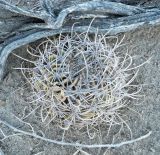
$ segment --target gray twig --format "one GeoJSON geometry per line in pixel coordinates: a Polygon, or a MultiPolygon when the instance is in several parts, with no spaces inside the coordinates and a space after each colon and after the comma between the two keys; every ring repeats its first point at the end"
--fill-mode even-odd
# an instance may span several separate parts
{"type": "Polygon", "coordinates": [[[94,144],[90,145],[77,143],[69,143],[67,142],[54,140],[43,137],[40,136],[34,133],[25,131],[18,129],[17,128],[2,120],[0,120],[0,124],[1,123],[5,125],[11,129],[15,132],[16,132],[29,136],[42,140],[48,142],[53,143],[58,145],[69,146],[75,147],[88,148],[117,148],[122,146],[125,145],[131,144],[142,140],[150,136],[152,132],[151,131],[146,134],[142,136],[132,140],[126,141],[120,143],[114,144],[94,144]]]}

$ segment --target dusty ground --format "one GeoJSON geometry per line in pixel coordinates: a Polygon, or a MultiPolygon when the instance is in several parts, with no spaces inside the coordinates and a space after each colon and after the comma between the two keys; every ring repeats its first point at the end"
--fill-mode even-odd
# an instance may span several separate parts
{"type": "MultiPolygon", "coordinates": [[[[143,66],[140,70],[138,77],[138,81],[144,84],[143,91],[145,95],[144,101],[139,101],[138,105],[132,106],[132,109],[136,110],[140,114],[134,113],[134,112],[128,115],[128,123],[131,129],[132,129],[133,137],[138,137],[146,133],[151,130],[153,132],[150,137],[146,139],[139,142],[116,149],[111,149],[107,150],[106,155],[121,155],[159,155],[160,153],[160,100],[160,84],[159,80],[160,74],[160,62],[159,64],[160,56],[160,27],[155,27],[157,28],[152,28],[140,30],[125,34],[125,40],[126,46],[121,49],[122,51],[127,49],[134,55],[138,55],[137,62],[143,62],[152,56],[150,63],[143,66]]],[[[18,116],[22,116],[22,112],[27,105],[25,101],[25,98],[28,92],[29,91],[23,89],[26,82],[22,76],[20,71],[14,70],[11,68],[19,66],[21,62],[14,57],[15,56],[10,56],[8,64],[9,64],[9,71],[4,81],[0,83],[0,117],[8,121],[15,126],[19,126],[19,125],[11,113],[12,113],[18,116]]],[[[0,143],[1,148],[6,155],[32,155],[39,153],[39,155],[68,155],[73,154],[76,150],[75,148],[63,147],[55,145],[50,143],[46,143],[26,136],[17,136],[7,139],[0,143]]],[[[93,150],[84,150],[94,155],[98,154],[103,155],[104,149],[100,150],[97,149],[93,150]]],[[[43,124],[37,122],[37,118],[32,117],[34,118],[30,118],[35,125],[35,128],[43,128],[43,124]]],[[[20,54],[25,51],[25,47],[16,50],[20,54]]],[[[122,138],[129,138],[128,133],[122,133],[122,138]]],[[[77,133],[77,135],[72,135],[73,141],[76,136],[81,133],[77,133]]],[[[51,131],[49,131],[52,136],[56,134],[51,131]]],[[[83,141],[88,142],[83,135],[83,141]]],[[[5,133],[9,133],[7,127],[5,133]]]]}
{"type": "MultiPolygon", "coordinates": [[[[136,143],[129,145],[124,146],[120,148],[114,149],[100,149],[102,150],[96,149],[91,150],[83,149],[93,155],[101,155],[106,151],[105,155],[160,155],[160,84],[159,80],[160,74],[160,31],[160,27],[156,27],[154,28],[147,28],[131,32],[125,34],[125,38],[124,42],[127,45],[119,50],[124,50],[124,52],[128,49],[132,55],[137,55],[137,63],[143,62],[152,57],[150,63],[143,66],[141,68],[137,79],[139,83],[144,83],[143,92],[145,96],[144,100],[131,103],[135,103],[130,107],[139,113],[131,111],[125,113],[129,117],[127,122],[132,130],[133,136],[135,138],[145,134],[149,131],[153,131],[150,137],[146,139],[136,143]]],[[[26,103],[26,97],[30,94],[29,90],[23,88],[26,88],[25,81],[20,71],[15,70],[12,68],[21,66],[21,61],[15,57],[16,56],[11,55],[8,61],[8,71],[4,80],[0,84],[0,117],[15,126],[24,129],[23,125],[15,120],[13,114],[19,117],[22,117],[24,110],[31,107],[26,103]]],[[[26,136],[14,136],[0,143],[0,147],[5,155],[69,155],[73,154],[76,150],[76,148],[64,147],[40,141],[30,137],[26,136]]],[[[37,130],[45,130],[44,125],[38,121],[39,119],[35,117],[30,117],[25,121],[31,122],[37,130]]],[[[89,143],[90,142],[85,135],[81,135],[81,133],[77,131],[72,133],[70,141],[76,141],[78,138],[85,142],[89,143]]],[[[49,137],[55,137],[59,140],[62,134],[61,131],[57,131],[56,129],[45,129],[49,137]]],[[[149,1],[143,0],[146,5],[156,6],[160,5],[159,0],[149,1]]],[[[121,140],[130,139],[129,133],[125,131],[121,133],[121,140]]],[[[26,57],[26,54],[22,54],[22,52],[25,53],[26,47],[21,48],[16,50],[17,53],[26,57]]],[[[106,138],[105,127],[103,133],[103,138],[104,142],[112,142],[106,138]]],[[[2,129],[5,129],[5,133],[9,135],[10,131],[2,126],[2,129]]],[[[113,130],[113,136],[116,132],[116,130],[113,130]]],[[[118,137],[115,141],[119,141],[118,137]]]]}

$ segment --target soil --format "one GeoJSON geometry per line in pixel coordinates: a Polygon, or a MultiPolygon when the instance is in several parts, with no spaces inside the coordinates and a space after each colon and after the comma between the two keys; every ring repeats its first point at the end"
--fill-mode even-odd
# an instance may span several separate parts
{"type": "MultiPolygon", "coordinates": [[[[160,73],[160,27],[153,27],[149,28],[146,28],[119,35],[120,39],[124,34],[126,39],[122,42],[126,44],[118,50],[128,51],[131,55],[137,55],[136,62],[137,64],[142,63],[150,58],[151,58],[150,63],[142,66],[138,75],[137,80],[138,82],[143,84],[143,94],[146,96],[142,99],[137,101],[132,101],[132,110],[124,112],[128,116],[127,123],[132,130],[133,138],[139,137],[145,134],[149,131],[152,131],[152,134],[147,138],[139,142],[130,145],[126,145],[119,148],[113,149],[82,149],[92,155],[159,155],[160,153],[160,83],[160,79],[159,81],[160,73]]],[[[8,62],[8,66],[7,73],[4,80],[0,84],[0,117],[20,129],[24,129],[29,130],[24,125],[15,119],[15,116],[22,118],[23,114],[27,114],[27,110],[33,108],[27,103],[26,98],[30,95],[30,91],[27,84],[25,79],[22,75],[21,71],[13,69],[21,66],[22,61],[13,55],[10,55],[8,62]]],[[[0,155],[22,155],[71,155],[76,152],[77,148],[61,146],[46,142],[38,140],[32,137],[21,135],[17,135],[0,142],[0,155]]],[[[30,122],[34,127],[39,134],[41,134],[40,130],[41,131],[45,131],[48,137],[53,138],[60,139],[63,132],[57,129],[51,128],[50,129],[40,122],[38,118],[34,116],[30,116],[24,121],[30,122]]],[[[113,142],[110,138],[114,137],[116,142],[120,142],[121,140],[125,140],[131,138],[128,130],[124,129],[121,135],[116,135],[117,131],[116,127],[111,134],[110,132],[111,137],[109,138],[106,136],[105,127],[102,131],[103,143],[113,142]]],[[[66,134],[66,138],[70,137],[69,141],[76,142],[78,138],[81,142],[91,143],[85,134],[81,134],[81,131],[72,131],[66,134]]],[[[16,49],[15,53],[24,57],[28,57],[26,50],[26,46],[16,49]]],[[[6,135],[11,134],[11,132],[8,128],[1,126],[6,135]]],[[[92,143],[99,143],[99,138],[93,140],[92,143]]]]}

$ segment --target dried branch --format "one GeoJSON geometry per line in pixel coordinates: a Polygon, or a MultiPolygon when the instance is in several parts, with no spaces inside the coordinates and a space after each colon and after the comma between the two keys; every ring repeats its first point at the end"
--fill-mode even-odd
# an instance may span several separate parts
{"type": "Polygon", "coordinates": [[[36,18],[44,20],[48,26],[53,29],[62,27],[63,24],[67,15],[73,12],[77,12],[81,11],[86,12],[93,11],[104,12],[109,14],[113,14],[117,15],[126,16],[137,14],[144,12],[145,12],[145,10],[141,8],[133,6],[127,5],[121,3],[111,2],[100,2],[92,1],[80,4],[75,5],[77,6],[72,6],[61,11],[58,16],[57,19],[54,13],[54,9],[53,11],[51,5],[52,4],[50,0],[43,0],[41,2],[40,0],[42,8],[44,9],[38,12],[34,12],[26,10],[11,4],[3,0],[0,0],[0,6],[5,9],[18,14],[22,15],[36,18]]]}
{"type": "Polygon", "coordinates": [[[109,2],[103,2],[89,1],[91,2],[82,3],[84,4],[79,4],[75,6],[70,7],[61,11],[57,18],[55,23],[53,27],[54,28],[58,28],[62,27],[62,26],[67,15],[73,12],[81,11],[84,12],[94,11],[103,12],[110,14],[112,14],[126,16],[137,14],[144,12],[145,12],[145,10],[141,8],[127,5],[121,3],[109,2]]]}
{"type": "MultiPolygon", "coordinates": [[[[96,33],[98,28],[99,33],[106,33],[109,35],[114,35],[122,32],[126,32],[132,30],[134,30],[141,27],[153,25],[159,25],[160,23],[160,10],[156,11],[154,10],[150,10],[150,12],[145,13],[132,16],[115,19],[107,21],[105,20],[95,20],[89,30],[89,33],[96,33]]],[[[3,44],[1,44],[0,53],[0,61],[1,59],[0,66],[0,79],[2,79],[5,65],[7,59],[9,54],[15,49],[22,46],[42,38],[45,37],[51,36],[62,33],[69,33],[71,32],[71,28],[73,23],[69,23],[71,24],[71,26],[67,26],[61,29],[59,29],[51,30],[47,28],[45,29],[37,29],[39,30],[34,29],[34,25],[32,25],[33,30],[26,31],[21,34],[17,36],[11,37],[3,44]]],[[[85,32],[88,28],[89,27],[84,25],[80,25],[74,27],[73,31],[78,32],[85,32]]],[[[89,23],[84,21],[84,24],[89,25],[89,23]]]]}
{"type": "Polygon", "coordinates": [[[29,136],[42,140],[46,142],[53,143],[58,145],[69,146],[75,147],[88,148],[117,148],[122,146],[125,145],[131,144],[142,140],[150,136],[152,132],[153,131],[151,131],[146,134],[142,136],[132,140],[126,141],[120,143],[114,144],[95,144],[91,145],[76,143],[71,143],[60,141],[49,139],[38,135],[34,133],[25,131],[18,129],[17,128],[2,120],[0,120],[0,124],[1,123],[6,126],[13,130],[15,132],[21,133],[21,134],[29,136]]]}
{"type": "MultiPolygon", "coordinates": [[[[15,49],[19,47],[42,38],[61,33],[70,33],[71,28],[75,21],[74,22],[70,21],[69,24],[67,23],[68,26],[63,26],[64,22],[66,18],[70,13],[79,12],[86,12],[95,11],[108,13],[110,14],[123,15],[123,17],[110,19],[101,18],[101,15],[97,13],[96,17],[97,19],[93,22],[92,26],[89,31],[89,33],[95,33],[98,27],[100,33],[108,33],[108,35],[114,35],[119,33],[137,29],[138,28],[151,25],[156,25],[160,24],[160,10],[153,9],[149,10],[142,9],[138,7],[126,5],[121,3],[111,2],[100,2],[92,1],[76,5],[65,9],[60,12],[57,19],[52,8],[50,0],[42,0],[42,5],[43,11],[39,12],[35,12],[23,9],[9,3],[3,0],[0,0],[0,6],[5,9],[23,16],[25,22],[25,17],[27,17],[26,23],[20,21],[21,25],[20,27],[19,23],[15,30],[10,28],[9,31],[2,30],[1,36],[1,41],[5,43],[0,44],[0,78],[1,80],[3,75],[5,64],[9,54],[15,49]],[[42,19],[46,23],[37,23],[36,19],[42,19]]],[[[74,31],[79,32],[83,32],[87,29],[90,22],[88,19],[83,19],[83,23],[79,19],[80,24],[74,28],[74,31]]],[[[89,18],[93,16],[86,15],[85,17],[89,18]]],[[[14,19],[12,22],[11,25],[14,25],[14,19]]],[[[5,22],[1,21],[5,24],[5,22]]],[[[4,27],[3,25],[0,27],[4,27]]]]}

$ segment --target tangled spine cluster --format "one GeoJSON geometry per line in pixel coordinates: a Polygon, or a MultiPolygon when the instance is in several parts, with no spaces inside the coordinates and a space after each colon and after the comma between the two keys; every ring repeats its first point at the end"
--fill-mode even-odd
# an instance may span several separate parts
{"type": "Polygon", "coordinates": [[[61,127],[67,129],[72,126],[80,127],[81,128],[90,126],[94,127],[100,124],[112,125],[121,123],[122,119],[120,117],[119,111],[129,103],[128,98],[136,98],[136,96],[140,90],[138,85],[132,84],[138,72],[138,67],[133,67],[132,58],[128,53],[125,54],[116,50],[122,44],[117,42],[114,46],[109,45],[105,35],[101,35],[95,34],[94,36],[90,36],[86,33],[79,34],[73,33],[66,35],[61,35],[57,38],[48,38],[44,41],[35,49],[31,48],[28,52],[38,58],[34,62],[34,67],[28,69],[29,75],[27,78],[33,89],[35,102],[37,102],[41,107],[41,115],[42,121],[55,122],[61,127]]]}

